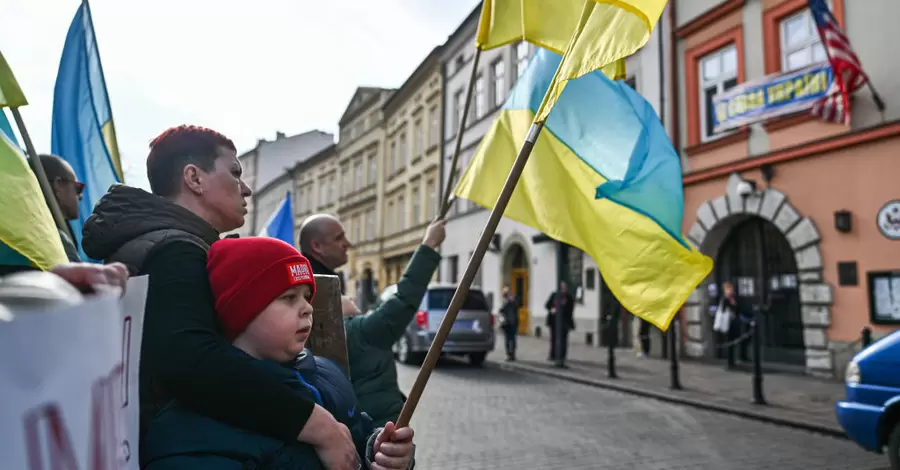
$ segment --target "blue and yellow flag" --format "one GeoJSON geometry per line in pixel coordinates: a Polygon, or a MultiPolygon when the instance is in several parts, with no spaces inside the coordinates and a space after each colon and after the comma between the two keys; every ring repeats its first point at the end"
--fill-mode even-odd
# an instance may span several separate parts
{"type": "Polygon", "coordinates": [[[86,184],[79,210],[79,219],[71,222],[72,227],[82,259],[89,259],[81,249],[82,225],[100,199],[112,184],[123,182],[123,175],[110,104],[88,3],[84,1],[78,9],[68,31],[59,67],[54,93],[51,152],[60,156],[72,166],[78,179],[86,184]]]}
{"type": "Polygon", "coordinates": [[[4,57],[0,54],[0,146],[0,173],[2,180],[0,187],[0,265],[32,265],[46,271],[58,264],[68,261],[57,229],[38,182],[17,145],[13,142],[14,137],[5,115],[4,107],[19,107],[28,103],[4,57]]]}
{"type": "MultiPolygon", "coordinates": [[[[681,234],[683,214],[683,192],[680,160],[652,106],[624,82],[613,82],[599,70],[570,82],[546,122],[504,215],[587,252],[597,263],[607,285],[626,309],[664,330],[691,293],[712,269],[712,261],[694,248],[681,234]]],[[[455,189],[455,195],[492,209],[562,58],[548,50],[539,50],[521,77],[455,189]]]]}
{"type": "Polygon", "coordinates": [[[546,101],[537,113],[537,121],[545,121],[567,81],[599,69],[612,79],[624,78],[624,59],[640,49],[648,40],[665,7],[667,0],[484,0],[476,40],[476,47],[484,51],[523,39],[542,48],[564,55],[558,76],[554,79],[546,101]]]}

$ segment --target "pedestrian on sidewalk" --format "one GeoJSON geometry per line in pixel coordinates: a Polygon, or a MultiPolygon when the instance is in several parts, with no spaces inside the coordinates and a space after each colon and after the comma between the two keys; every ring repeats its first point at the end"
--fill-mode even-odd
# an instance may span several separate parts
{"type": "Polygon", "coordinates": [[[562,314],[564,327],[562,333],[562,338],[560,354],[561,354],[561,359],[565,360],[567,355],[568,338],[569,332],[575,329],[575,325],[573,316],[574,310],[574,297],[568,291],[566,281],[561,281],[557,292],[551,294],[544,306],[548,311],[547,320],[546,324],[550,330],[550,350],[548,360],[553,361],[557,359],[556,352],[557,333],[556,330],[556,314],[562,314]]]}
{"type": "Polygon", "coordinates": [[[733,284],[730,282],[724,282],[722,288],[722,297],[716,310],[713,328],[717,334],[718,346],[717,356],[721,358],[722,348],[727,348],[727,364],[729,368],[735,366],[735,356],[734,345],[730,343],[740,336],[740,327],[737,321],[737,302],[733,284]]]}
{"type": "Polygon", "coordinates": [[[517,298],[512,294],[508,285],[505,285],[502,290],[503,302],[500,308],[500,313],[501,327],[504,335],[505,343],[506,356],[507,361],[515,361],[515,357],[517,342],[518,320],[518,313],[520,306],[517,298]]]}
{"type": "Polygon", "coordinates": [[[651,324],[647,321],[639,317],[635,317],[639,322],[639,332],[640,350],[638,357],[642,358],[648,356],[650,352],[651,343],[650,334],[650,328],[651,324]]]}

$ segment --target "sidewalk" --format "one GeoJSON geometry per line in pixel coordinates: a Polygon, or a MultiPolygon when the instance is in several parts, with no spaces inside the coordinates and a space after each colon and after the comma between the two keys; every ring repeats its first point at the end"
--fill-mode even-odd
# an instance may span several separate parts
{"type": "Polygon", "coordinates": [[[633,350],[621,348],[616,350],[617,379],[607,379],[606,348],[593,347],[570,341],[566,370],[557,368],[548,359],[548,339],[525,336],[518,336],[517,362],[506,362],[502,336],[498,335],[497,348],[489,355],[488,363],[493,366],[552,376],[557,378],[722,412],[841,437],[846,436],[835,420],[834,404],[844,396],[843,384],[796,374],[764,371],[763,388],[767,406],[752,404],[752,374],[744,371],[725,371],[723,365],[708,364],[685,359],[679,362],[682,390],[670,390],[670,361],[654,357],[638,358],[633,350]]]}

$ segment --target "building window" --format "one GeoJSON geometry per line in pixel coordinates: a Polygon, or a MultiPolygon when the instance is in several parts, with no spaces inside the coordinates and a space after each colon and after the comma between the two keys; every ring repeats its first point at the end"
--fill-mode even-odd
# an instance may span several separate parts
{"type": "Polygon", "coordinates": [[[324,179],[319,181],[319,189],[318,206],[321,207],[326,205],[328,201],[327,196],[327,183],[324,179]]]}
{"type": "Polygon", "coordinates": [[[392,234],[394,231],[394,203],[389,201],[387,208],[387,212],[385,220],[385,234],[392,234]]]}
{"type": "Polygon", "coordinates": [[[421,200],[419,188],[416,187],[411,190],[411,222],[414,227],[420,223],[421,200]]]}
{"type": "Polygon", "coordinates": [[[459,259],[457,255],[453,255],[448,257],[449,272],[449,283],[457,283],[458,279],[459,259]]]}
{"type": "Polygon", "coordinates": [[[367,184],[370,185],[376,183],[377,161],[377,153],[371,153],[368,158],[368,165],[367,184]]]}
{"type": "Polygon", "coordinates": [[[524,41],[520,41],[515,47],[515,71],[516,77],[521,76],[521,75],[527,67],[530,53],[530,44],[524,41]]]}
{"type": "Polygon", "coordinates": [[[346,195],[352,191],[351,182],[351,176],[350,169],[348,165],[341,166],[341,195],[346,195]]]}
{"type": "Polygon", "coordinates": [[[406,213],[405,198],[401,195],[397,200],[397,231],[403,231],[406,227],[406,221],[405,217],[406,213]]]}
{"type": "Polygon", "coordinates": [[[363,184],[363,175],[362,162],[358,160],[354,165],[354,173],[355,183],[354,190],[358,190],[362,188],[363,184]]]}
{"type": "Polygon", "coordinates": [[[375,240],[375,211],[376,210],[372,209],[366,213],[366,227],[367,225],[366,232],[367,240],[375,240]]]}
{"type": "Polygon", "coordinates": [[[502,58],[492,64],[492,88],[491,93],[493,100],[494,107],[499,107],[503,105],[506,98],[506,93],[508,89],[505,76],[505,63],[502,58]]]}
{"type": "Polygon", "coordinates": [[[787,72],[797,70],[819,62],[827,61],[827,56],[811,14],[810,10],[807,8],[782,20],[780,24],[781,50],[781,61],[782,71],[787,72]]]}
{"type": "Polygon", "coordinates": [[[399,140],[398,165],[395,169],[395,171],[399,171],[403,169],[407,163],[407,156],[408,144],[406,138],[406,133],[400,135],[399,140]]]}
{"type": "Polygon", "coordinates": [[[336,176],[332,175],[330,178],[330,182],[328,188],[328,196],[327,200],[329,204],[336,200],[336,192],[337,185],[336,180],[336,176]]]}
{"type": "Polygon", "coordinates": [[[295,201],[294,205],[296,209],[295,210],[297,213],[302,214],[305,212],[304,203],[305,203],[304,192],[304,188],[298,188],[295,194],[295,201]]]}
{"type": "Polygon", "coordinates": [[[427,221],[428,220],[432,220],[435,215],[436,209],[437,192],[435,186],[434,180],[428,180],[426,184],[426,193],[427,201],[425,211],[427,221]]]}
{"type": "Polygon", "coordinates": [[[357,214],[353,219],[353,229],[354,243],[357,243],[361,241],[362,227],[362,214],[357,214]]]}
{"type": "Polygon", "coordinates": [[[429,114],[430,126],[429,137],[428,141],[429,143],[429,147],[437,145],[439,142],[439,127],[440,119],[437,105],[430,108],[429,114]]]}
{"type": "Polygon", "coordinates": [[[388,174],[392,174],[395,172],[397,160],[397,153],[396,142],[391,142],[390,155],[388,174]]]}
{"type": "Polygon", "coordinates": [[[485,115],[487,110],[487,100],[484,77],[480,74],[476,77],[475,88],[475,101],[474,118],[479,119],[485,115]]]}
{"type": "MultiPolygon", "coordinates": [[[[482,265],[479,265],[475,275],[473,279],[472,285],[475,286],[481,287],[482,285],[482,265]]],[[[474,253],[474,251],[470,251],[469,254],[469,258],[467,259],[471,260],[474,253]]]]}
{"type": "Polygon", "coordinates": [[[450,134],[455,135],[460,130],[459,127],[464,107],[464,90],[460,89],[454,93],[453,97],[451,122],[449,123],[451,131],[450,134]]]}
{"type": "Polygon", "coordinates": [[[709,141],[716,137],[713,133],[714,122],[713,107],[713,97],[734,87],[738,82],[738,65],[737,48],[733,43],[705,56],[699,61],[700,89],[700,101],[702,130],[701,141],[709,141]]]}
{"type": "Polygon", "coordinates": [[[421,121],[416,120],[414,124],[413,129],[413,151],[412,156],[414,159],[420,156],[422,152],[423,136],[421,121]]]}

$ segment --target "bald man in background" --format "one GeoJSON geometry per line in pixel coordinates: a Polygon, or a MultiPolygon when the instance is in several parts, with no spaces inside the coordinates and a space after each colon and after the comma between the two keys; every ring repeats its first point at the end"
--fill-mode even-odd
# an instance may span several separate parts
{"type": "Polygon", "coordinates": [[[341,222],[334,216],[327,214],[315,214],[305,219],[300,228],[299,243],[302,254],[307,257],[315,274],[334,275],[340,279],[342,294],[346,294],[344,278],[335,271],[348,262],[348,251],[351,246],[341,222]]]}
{"type": "MultiPolygon", "coordinates": [[[[82,199],[85,184],[78,181],[72,167],[59,156],[42,153],[39,157],[53,192],[63,216],[66,221],[78,219],[79,215],[79,204],[82,199]]],[[[62,241],[69,262],[77,262],[81,261],[76,245],[67,230],[59,229],[59,235],[62,241]]]]}

